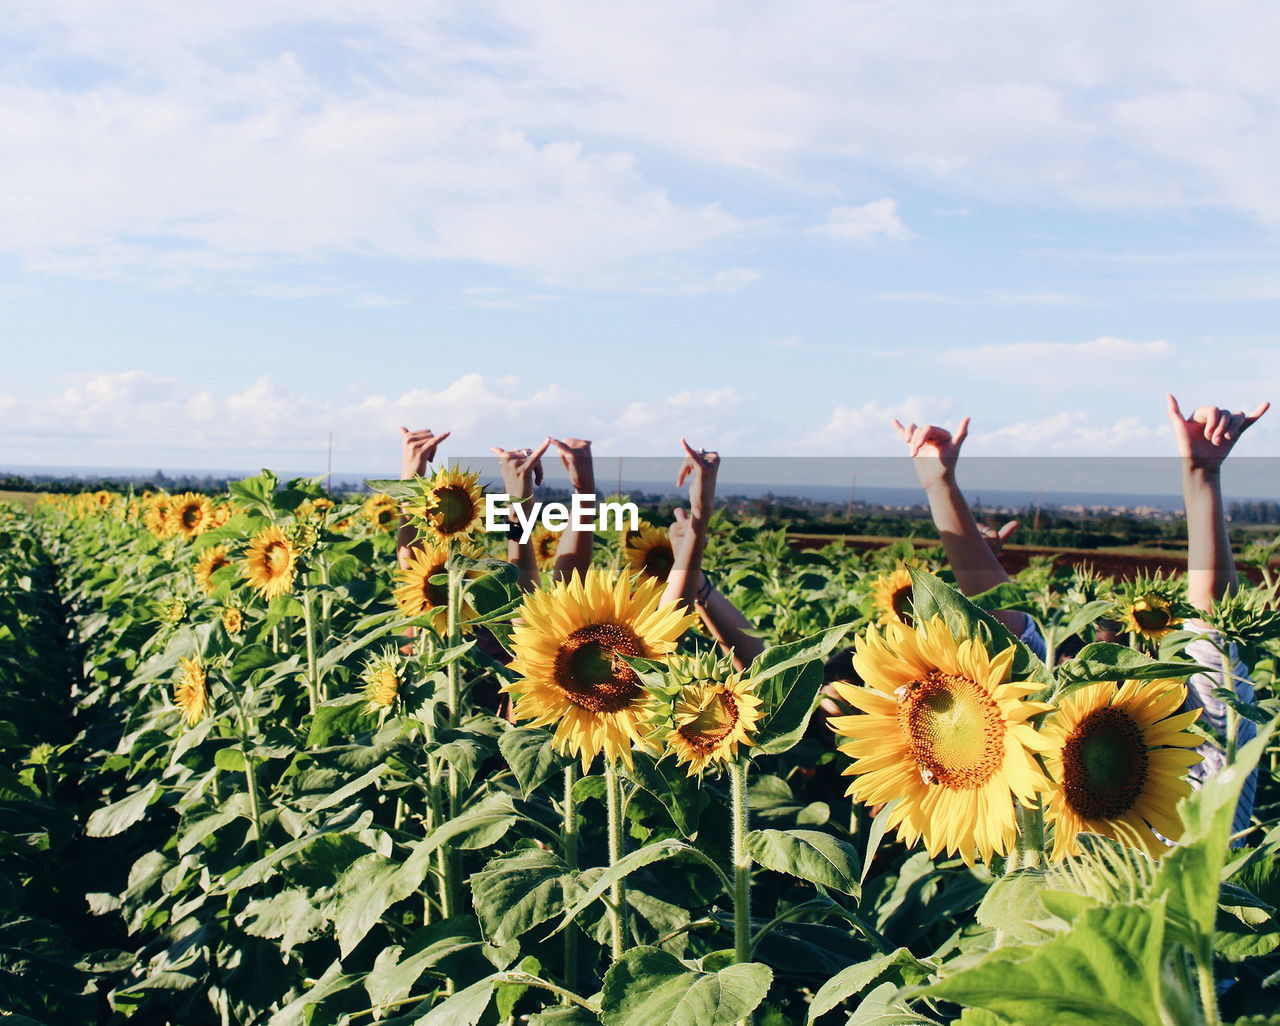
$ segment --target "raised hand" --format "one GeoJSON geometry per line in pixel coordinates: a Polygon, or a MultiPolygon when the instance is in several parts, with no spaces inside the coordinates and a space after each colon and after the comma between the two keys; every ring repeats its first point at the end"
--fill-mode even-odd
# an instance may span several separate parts
{"type": "Polygon", "coordinates": [[[720,461],[719,452],[693,449],[683,437],[681,442],[686,454],[677,474],[676,485],[681,487],[692,478],[690,485],[690,512],[694,521],[704,525],[709,518],[714,504],[715,483],[720,461]]]}
{"type": "Polygon", "coordinates": [[[967,436],[971,418],[965,416],[953,434],[940,426],[930,425],[918,426],[914,423],[905,426],[895,418],[892,423],[900,438],[906,443],[920,482],[926,489],[943,482],[953,476],[960,449],[967,436]]]}
{"type": "Polygon", "coordinates": [[[1007,522],[996,530],[981,524],[977,525],[979,530],[986,541],[993,554],[998,557],[1002,552],[1006,542],[1019,525],[1019,521],[1013,520],[1007,522]]]}
{"type": "Polygon", "coordinates": [[[414,431],[402,426],[402,456],[401,479],[407,479],[425,475],[428,464],[434,460],[437,448],[452,432],[436,434],[429,429],[414,431]]]}
{"type": "Polygon", "coordinates": [[[521,501],[532,496],[534,486],[541,484],[543,477],[541,458],[551,444],[551,439],[547,438],[536,450],[528,448],[507,450],[492,446],[491,451],[497,456],[504,487],[514,501],[521,501]]]}
{"type": "Polygon", "coordinates": [[[1209,406],[1198,407],[1189,418],[1184,416],[1175,397],[1171,393],[1167,397],[1167,413],[1174,431],[1180,454],[1193,468],[1214,469],[1219,467],[1243,433],[1269,410],[1269,402],[1263,402],[1251,414],[1209,406]]]}
{"type": "Polygon", "coordinates": [[[594,493],[595,488],[593,463],[589,440],[570,438],[562,440],[551,438],[550,443],[556,447],[569,478],[572,489],[577,493],[584,494],[594,493]]]}

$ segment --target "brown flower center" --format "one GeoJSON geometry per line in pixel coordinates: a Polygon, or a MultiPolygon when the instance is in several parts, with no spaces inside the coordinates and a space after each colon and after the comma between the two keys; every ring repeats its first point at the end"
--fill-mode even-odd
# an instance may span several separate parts
{"type": "Polygon", "coordinates": [[[1063,790],[1066,801],[1075,812],[1086,819],[1113,819],[1127,813],[1141,793],[1147,777],[1149,758],[1141,729],[1125,710],[1111,706],[1105,706],[1087,715],[1077,726],[1063,746],[1063,790]]]}
{"type": "Polygon", "coordinates": [[[193,529],[199,525],[203,519],[203,512],[201,506],[195,504],[191,504],[184,507],[181,513],[181,521],[185,529],[193,529]]]}
{"type": "Polygon", "coordinates": [[[925,680],[913,682],[905,687],[899,708],[899,721],[924,781],[954,789],[977,789],[991,779],[1003,762],[1005,726],[999,707],[984,688],[966,678],[930,670],[925,680]]]}
{"type": "Polygon", "coordinates": [[[437,529],[441,534],[448,535],[463,531],[471,525],[476,515],[476,508],[467,489],[456,485],[448,485],[435,490],[432,510],[435,517],[437,529]]]}
{"type": "Polygon", "coordinates": [[[1134,620],[1142,630],[1154,632],[1164,630],[1170,626],[1171,616],[1166,609],[1148,606],[1143,603],[1134,606],[1133,613],[1134,620]]]}
{"type": "Polygon", "coordinates": [[[666,580],[674,564],[674,555],[672,549],[666,545],[656,545],[645,553],[642,566],[644,573],[651,577],[664,581],[666,580]]]}
{"type": "Polygon", "coordinates": [[[448,589],[446,585],[440,585],[431,583],[432,578],[446,572],[444,564],[439,564],[426,570],[422,576],[422,596],[426,605],[433,608],[447,606],[448,598],[448,589]]]}
{"type": "Polygon", "coordinates": [[[555,681],[574,705],[594,713],[617,712],[631,705],[643,692],[637,676],[623,657],[644,655],[644,648],[635,633],[629,627],[608,623],[597,623],[579,627],[569,634],[561,644],[555,658],[555,681]]]}
{"type": "Polygon", "coordinates": [[[895,614],[901,622],[908,626],[913,626],[912,586],[908,584],[895,590],[891,598],[891,605],[895,614]]]}
{"type": "Polygon", "coordinates": [[[713,695],[694,720],[678,729],[680,736],[693,748],[702,753],[711,752],[732,732],[739,718],[737,704],[730,693],[721,692],[713,695]]]}

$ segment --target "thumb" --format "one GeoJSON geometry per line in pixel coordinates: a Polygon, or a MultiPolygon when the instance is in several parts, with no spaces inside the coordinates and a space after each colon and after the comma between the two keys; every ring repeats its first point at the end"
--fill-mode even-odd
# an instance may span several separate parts
{"type": "Polygon", "coordinates": [[[997,534],[1001,541],[1007,540],[1017,528],[1020,523],[1016,520],[1011,520],[1003,525],[999,530],[997,534]]]}
{"type": "Polygon", "coordinates": [[[408,435],[410,433],[406,426],[400,426],[400,430],[404,435],[408,435]]]}
{"type": "Polygon", "coordinates": [[[676,521],[681,522],[687,521],[688,517],[688,511],[682,507],[676,507],[674,511],[674,516],[676,521]]]}

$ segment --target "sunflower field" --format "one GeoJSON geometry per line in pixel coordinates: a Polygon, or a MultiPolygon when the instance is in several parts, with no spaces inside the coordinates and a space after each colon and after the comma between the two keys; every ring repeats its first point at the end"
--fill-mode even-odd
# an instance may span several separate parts
{"type": "Polygon", "coordinates": [[[1274,735],[1280,630],[1276,583],[1247,584],[1209,617],[1221,667],[1247,665],[1254,701],[1224,684],[1225,731],[1182,709],[1188,677],[1216,670],[1186,651],[1197,642],[1179,578],[1116,582],[1040,560],[994,591],[967,599],[950,584],[938,549],[795,550],[784,534],[716,515],[704,565],[766,644],[752,664],[736,670],[679,604],[661,606],[662,530],[598,537],[590,572],[522,594],[502,537],[479,531],[473,475],[445,470],[368,497],[328,497],[318,480],[244,479],[223,496],[91,493],[0,509],[0,903],[0,1022],[19,1024],[551,1026],[936,1026],[1280,1024],[1280,748],[1274,735]],[[1037,622],[1048,648],[1043,662],[992,614],[1019,609],[1037,622]],[[404,512],[424,536],[408,568],[397,569],[395,533],[404,512]],[[1187,778],[1210,749],[1217,763],[1196,788],[1187,778]],[[1254,793],[1250,823],[1234,823],[1243,791],[1254,793]],[[1123,627],[1112,641],[1093,640],[1104,620],[1123,627]]]}

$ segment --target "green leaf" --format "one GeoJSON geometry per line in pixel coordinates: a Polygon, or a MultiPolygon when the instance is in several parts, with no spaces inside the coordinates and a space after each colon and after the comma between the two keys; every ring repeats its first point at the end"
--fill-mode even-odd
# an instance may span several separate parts
{"type": "Polygon", "coordinates": [[[915,567],[908,567],[912,580],[913,608],[917,625],[940,615],[956,638],[977,638],[994,654],[1014,645],[1016,649],[1011,669],[1012,680],[1039,681],[1050,686],[1053,681],[1051,673],[1025,645],[1017,641],[1004,625],[987,612],[979,608],[957,590],[934,575],[915,567]]]}
{"type": "Polygon", "coordinates": [[[494,858],[470,879],[474,904],[487,938],[500,945],[515,939],[563,910],[566,879],[569,869],[556,854],[534,849],[494,858]]]}
{"type": "Polygon", "coordinates": [[[413,1022],[412,1026],[475,1026],[488,1007],[499,979],[495,974],[472,984],[433,1008],[413,1022]]]}
{"type": "Polygon", "coordinates": [[[1092,643],[1083,647],[1076,657],[1063,663],[1059,668],[1059,677],[1068,684],[1108,681],[1145,680],[1186,677],[1194,673],[1206,671],[1210,668],[1186,661],[1172,662],[1157,661],[1127,646],[1110,643],[1092,643]]]}
{"type": "Polygon", "coordinates": [[[151,803],[161,794],[162,788],[160,781],[154,778],[149,784],[120,801],[99,809],[92,813],[87,822],[85,829],[86,835],[92,837],[111,837],[119,834],[144,818],[151,803]]]}
{"type": "Polygon", "coordinates": [[[856,896],[860,893],[860,857],[851,845],[829,834],[806,830],[783,831],[770,829],[753,831],[746,838],[746,849],[760,866],[856,896]]]}
{"type": "Polygon", "coordinates": [[[1015,946],[999,948],[975,964],[923,989],[921,995],[976,1007],[1023,1023],[1052,1023],[1056,1026],[1162,1026],[1161,966],[1165,929],[1165,905],[1162,899],[1151,906],[1121,905],[1086,910],[1069,932],[1035,947],[1015,946]]]}
{"type": "Polygon", "coordinates": [[[335,886],[331,914],[341,955],[344,959],[358,945],[392,905],[418,891],[430,867],[430,859],[415,851],[404,862],[375,853],[360,856],[342,875],[335,886]]]}
{"type": "Polygon", "coordinates": [[[346,957],[379,921],[390,906],[417,891],[430,868],[430,856],[440,847],[473,831],[499,823],[508,826],[517,818],[508,796],[494,793],[477,805],[432,831],[427,838],[413,845],[407,858],[396,860],[374,853],[356,859],[335,885],[331,913],[342,957],[346,957]]]}
{"type": "Polygon", "coordinates": [[[599,872],[571,908],[567,909],[560,925],[551,935],[559,932],[587,907],[606,893],[614,882],[621,880],[631,873],[645,866],[684,852],[694,851],[689,844],[673,839],[665,839],[646,846],[626,855],[612,866],[599,872]]]}
{"type": "Polygon", "coordinates": [[[981,925],[1000,932],[1004,936],[1018,942],[1030,944],[1038,943],[1050,936],[1051,931],[1035,924],[1052,918],[1043,901],[1046,884],[1044,873],[1036,870],[1023,870],[995,880],[977,909],[977,921],[981,925]]]}
{"type": "Polygon", "coordinates": [[[1261,729],[1256,737],[1239,749],[1231,763],[1204,781],[1202,787],[1183,800],[1178,807],[1185,828],[1178,845],[1162,859],[1155,879],[1154,893],[1168,895],[1171,923],[1188,923],[1198,936],[1186,939],[1203,957],[1210,954],[1219,901],[1219,886],[1230,850],[1228,846],[1236,805],[1242,787],[1268,745],[1275,727],[1274,723],[1261,729]]]}
{"type": "Polygon", "coordinates": [[[465,930],[474,931],[474,924],[457,917],[432,924],[416,932],[407,946],[394,945],[380,951],[364,983],[371,1002],[377,1006],[386,1006],[408,997],[424,971],[457,952],[479,947],[482,943],[465,930]]]}
{"type": "Polygon", "coordinates": [[[323,929],[327,920],[314,905],[310,895],[304,890],[292,888],[270,898],[250,902],[236,920],[248,934],[267,939],[279,939],[281,950],[287,952],[323,929]]]}
{"type": "Polygon", "coordinates": [[[763,1000],[772,980],[772,970],[758,962],[733,965],[711,973],[690,968],[673,955],[655,947],[638,947],[626,952],[607,972],[603,986],[601,1020],[605,1026],[731,1026],[747,1017],[763,1000]]]}
{"type": "Polygon", "coordinates": [[[1029,601],[1024,586],[1012,581],[1006,581],[994,587],[968,598],[976,608],[989,612],[995,612],[1003,610],[1017,610],[1030,614],[1036,612],[1034,604],[1029,601]]]}
{"type": "Polygon", "coordinates": [[[818,701],[823,678],[822,662],[847,634],[850,625],[842,625],[790,644],[774,646],[756,658],[749,669],[764,711],[751,752],[763,755],[775,755],[789,750],[802,738],[818,701]]]}
{"type": "Polygon", "coordinates": [[[599,1018],[582,1007],[574,1005],[547,1008],[530,1016],[527,1026],[601,1026],[599,1018]]]}
{"type": "Polygon", "coordinates": [[[226,746],[217,750],[214,757],[214,763],[220,769],[228,772],[243,773],[247,766],[244,754],[238,747],[226,746]]]}
{"type": "Polygon", "coordinates": [[[919,960],[906,948],[899,948],[894,951],[863,963],[846,968],[827,981],[815,995],[809,1010],[807,1022],[812,1023],[820,1016],[836,1008],[850,998],[885,982],[891,982],[898,987],[913,986],[924,982],[935,972],[935,968],[919,960]]]}
{"type": "Polygon", "coordinates": [[[625,772],[627,776],[661,803],[671,817],[676,828],[684,837],[689,838],[697,831],[698,821],[703,802],[702,791],[697,782],[673,762],[654,759],[645,753],[636,751],[632,768],[625,772]]]}

